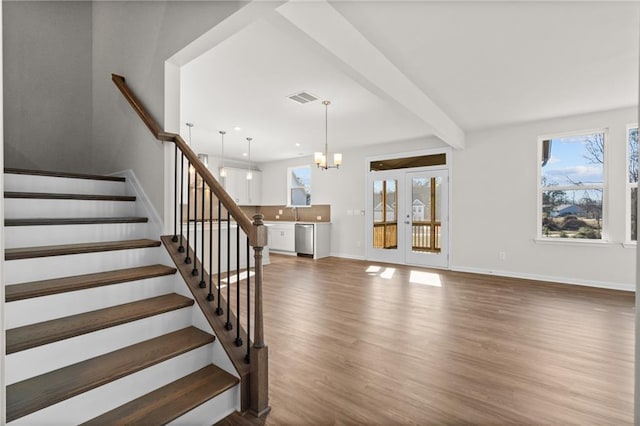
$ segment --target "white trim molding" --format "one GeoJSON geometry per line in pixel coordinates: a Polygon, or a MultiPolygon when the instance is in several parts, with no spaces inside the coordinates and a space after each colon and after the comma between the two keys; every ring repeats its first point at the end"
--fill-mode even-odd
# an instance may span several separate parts
{"type": "Polygon", "coordinates": [[[565,277],[550,276],[534,274],[521,273],[509,271],[493,270],[483,268],[479,268],[459,266],[453,266],[449,269],[456,272],[463,272],[476,274],[500,276],[505,277],[522,279],[555,283],[569,285],[574,285],[615,290],[635,292],[635,285],[632,283],[621,283],[587,280],[565,277]]]}
{"type": "Polygon", "coordinates": [[[136,214],[147,217],[149,221],[149,237],[157,239],[161,235],[163,234],[164,226],[161,217],[151,202],[133,171],[130,169],[110,174],[113,176],[126,177],[126,186],[128,194],[136,196],[136,214]]]}

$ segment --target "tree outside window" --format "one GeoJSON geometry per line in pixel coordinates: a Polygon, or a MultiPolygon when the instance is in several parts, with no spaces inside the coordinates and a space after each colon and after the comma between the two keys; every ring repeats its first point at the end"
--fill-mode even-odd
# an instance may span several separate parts
{"type": "Polygon", "coordinates": [[[605,152],[605,131],[599,131],[568,136],[543,138],[540,144],[542,152],[539,204],[542,220],[540,237],[547,238],[602,239],[603,229],[603,212],[605,152]]]}

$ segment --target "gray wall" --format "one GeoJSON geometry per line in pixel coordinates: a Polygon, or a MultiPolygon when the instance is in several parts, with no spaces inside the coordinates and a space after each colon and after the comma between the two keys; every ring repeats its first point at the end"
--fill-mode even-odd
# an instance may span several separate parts
{"type": "Polygon", "coordinates": [[[139,179],[146,193],[161,216],[163,211],[164,160],[162,144],[152,138],[148,130],[126,102],[111,81],[111,73],[121,74],[157,121],[162,125],[164,121],[164,62],[175,53],[244,5],[238,2],[117,2],[106,1],[93,4],[93,149],[92,153],[93,165],[97,172],[110,172],[132,169],[139,179]]]}
{"type": "Polygon", "coordinates": [[[92,6],[91,2],[57,2],[5,1],[3,14],[4,108],[4,153],[6,166],[38,169],[87,171],[91,169],[90,157],[92,94],[92,6]]]}

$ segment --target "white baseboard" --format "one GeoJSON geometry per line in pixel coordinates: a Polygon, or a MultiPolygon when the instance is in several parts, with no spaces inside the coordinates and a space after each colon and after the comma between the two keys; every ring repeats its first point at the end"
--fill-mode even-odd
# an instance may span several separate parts
{"type": "Polygon", "coordinates": [[[504,277],[517,278],[531,280],[557,283],[571,285],[575,285],[608,289],[636,292],[635,286],[631,284],[609,282],[590,280],[586,280],[573,278],[522,273],[510,271],[489,270],[489,269],[458,266],[451,266],[450,270],[458,272],[464,272],[477,274],[503,276],[504,277]]]}
{"type": "Polygon", "coordinates": [[[356,260],[365,260],[365,257],[360,255],[356,255],[341,253],[330,253],[330,256],[356,260]]]}
{"type": "Polygon", "coordinates": [[[113,176],[126,177],[127,194],[136,196],[136,213],[146,217],[149,219],[149,237],[157,239],[159,235],[161,235],[164,228],[163,220],[153,205],[150,201],[138,179],[133,171],[130,169],[110,174],[113,176]]]}

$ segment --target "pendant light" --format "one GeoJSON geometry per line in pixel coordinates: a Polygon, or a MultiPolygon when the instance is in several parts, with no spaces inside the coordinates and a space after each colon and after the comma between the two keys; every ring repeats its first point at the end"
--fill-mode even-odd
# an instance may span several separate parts
{"type": "Polygon", "coordinates": [[[330,101],[326,100],[322,102],[325,107],[325,147],[324,152],[314,152],[314,161],[318,168],[325,170],[330,168],[334,168],[338,169],[342,163],[342,153],[334,153],[333,160],[334,158],[334,165],[329,165],[328,162],[328,108],[330,101]]]}
{"type": "Polygon", "coordinates": [[[227,133],[224,131],[218,131],[221,136],[221,165],[219,171],[219,176],[223,178],[227,176],[226,171],[224,167],[224,135],[227,133]]]}
{"type": "MultiPolygon", "coordinates": [[[[192,123],[187,122],[186,125],[189,129],[189,147],[192,147],[192,129],[194,126],[194,124],[192,123]]],[[[194,176],[195,174],[195,169],[193,165],[191,164],[190,163],[188,172],[189,172],[191,176],[194,176]]]]}
{"type": "Polygon", "coordinates": [[[247,137],[246,139],[248,143],[248,153],[249,169],[246,174],[246,179],[248,180],[252,180],[253,178],[252,168],[251,163],[251,143],[252,139],[251,137],[247,137]]]}

